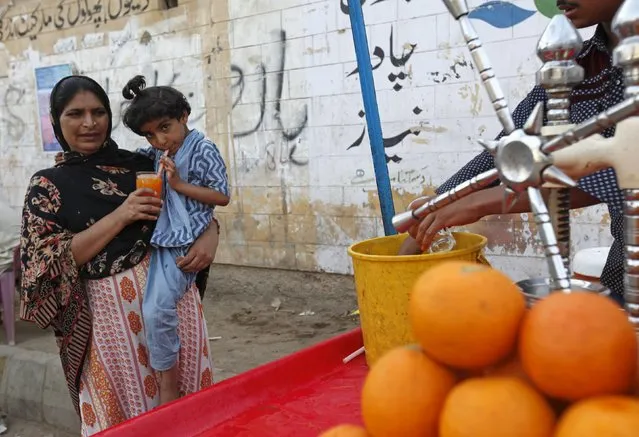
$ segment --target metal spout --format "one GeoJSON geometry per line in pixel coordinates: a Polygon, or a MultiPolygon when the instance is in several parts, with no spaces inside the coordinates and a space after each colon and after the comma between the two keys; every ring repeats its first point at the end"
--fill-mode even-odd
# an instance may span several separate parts
{"type": "MultiPolygon", "coordinates": [[[[583,67],[576,63],[576,58],[583,46],[583,40],[571,21],[564,14],[554,16],[540,38],[537,48],[537,54],[543,64],[537,73],[537,83],[546,90],[548,97],[545,107],[547,125],[552,126],[570,125],[571,121],[570,116],[570,97],[574,88],[583,81],[585,74],[583,67]]],[[[571,254],[570,209],[571,203],[570,188],[551,188],[548,204],[550,221],[556,240],[556,247],[565,271],[558,276],[554,274],[559,271],[555,264],[557,260],[553,252],[547,252],[549,266],[554,289],[569,290],[571,285],[564,278],[571,278],[571,254]]],[[[553,166],[544,171],[544,181],[555,182],[553,166]]]]}
{"type": "Polygon", "coordinates": [[[559,61],[568,61],[575,60],[583,46],[583,41],[580,34],[569,19],[565,15],[561,14],[553,17],[549,23],[541,36],[537,46],[537,53],[542,62],[559,61]]]}
{"type": "Polygon", "coordinates": [[[623,191],[625,195],[624,212],[624,228],[625,250],[624,281],[625,291],[624,296],[625,304],[625,308],[628,313],[631,322],[639,331],[639,190],[627,189],[623,191]]]}
{"type": "MultiPolygon", "coordinates": [[[[613,63],[622,68],[624,79],[626,98],[632,98],[636,101],[639,97],[639,35],[639,0],[626,0],[617,12],[612,24],[613,30],[620,40],[613,53],[613,63]]],[[[624,208],[624,233],[625,245],[624,290],[625,309],[628,313],[631,322],[639,332],[639,187],[632,189],[625,188],[624,193],[625,197],[624,208]]]]}
{"type": "Polygon", "coordinates": [[[639,33],[639,0],[626,0],[617,13],[613,21],[613,30],[620,40],[613,53],[613,60],[614,64],[622,68],[623,72],[625,87],[625,93],[627,97],[635,96],[639,94],[639,38],[636,33],[639,33]]]}
{"type": "Polygon", "coordinates": [[[420,219],[413,214],[415,213],[411,210],[412,211],[406,211],[395,215],[392,219],[392,226],[396,229],[398,233],[404,233],[409,231],[414,225],[419,223],[420,219]]]}
{"type": "Polygon", "coordinates": [[[549,125],[561,125],[570,123],[570,95],[574,87],[581,83],[584,78],[584,69],[574,61],[583,46],[583,41],[577,30],[568,18],[562,14],[556,16],[552,19],[538,42],[537,55],[544,64],[537,73],[537,83],[546,90],[549,98],[546,104],[546,113],[549,125]]]}
{"type": "Polygon", "coordinates": [[[620,40],[623,40],[637,35],[639,28],[639,1],[635,0],[625,0],[618,10],[612,22],[612,31],[618,36],[620,40]]]}

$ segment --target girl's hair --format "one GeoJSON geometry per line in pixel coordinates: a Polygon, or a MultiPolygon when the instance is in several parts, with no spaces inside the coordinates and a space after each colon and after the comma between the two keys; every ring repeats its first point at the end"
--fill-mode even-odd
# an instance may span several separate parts
{"type": "Polygon", "coordinates": [[[50,113],[56,138],[65,151],[70,151],[70,147],[63,136],[60,124],[60,118],[64,110],[72,99],[79,93],[83,91],[88,91],[95,95],[107,111],[109,118],[109,124],[107,134],[107,139],[110,138],[112,127],[112,113],[109,99],[105,90],[94,80],[86,76],[74,75],[61,79],[54,87],[50,95],[50,113]]]}
{"type": "Polygon", "coordinates": [[[123,97],[131,102],[126,108],[122,117],[123,123],[135,133],[142,136],[141,127],[146,123],[166,117],[173,119],[179,119],[186,114],[191,115],[191,107],[186,98],[182,93],[174,88],[166,86],[155,86],[146,88],[146,82],[144,76],[138,75],[131,79],[123,89],[122,92],[123,97]]]}

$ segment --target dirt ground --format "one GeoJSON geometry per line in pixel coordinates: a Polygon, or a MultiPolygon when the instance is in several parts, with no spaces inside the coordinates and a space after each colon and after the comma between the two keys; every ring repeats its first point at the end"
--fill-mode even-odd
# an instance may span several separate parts
{"type": "Polygon", "coordinates": [[[348,276],[214,265],[212,269],[203,305],[209,328],[209,337],[221,337],[210,342],[215,366],[218,370],[216,381],[232,376],[284,356],[308,346],[357,327],[359,319],[348,314],[357,308],[353,278],[348,276]]]}
{"type": "Polygon", "coordinates": [[[9,429],[5,434],[0,434],[4,437],[76,437],[76,435],[61,431],[51,427],[38,423],[31,422],[15,418],[10,418],[7,422],[9,429]]]}

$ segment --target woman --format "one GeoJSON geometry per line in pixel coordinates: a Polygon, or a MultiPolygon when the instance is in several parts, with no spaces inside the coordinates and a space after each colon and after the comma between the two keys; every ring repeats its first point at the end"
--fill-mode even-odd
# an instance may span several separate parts
{"type": "MultiPolygon", "coordinates": [[[[71,76],[60,81],[53,90],[50,99],[51,119],[56,137],[65,151],[64,161],[54,167],[37,172],[31,179],[24,204],[21,246],[22,262],[22,318],[34,321],[42,328],[52,326],[59,346],[61,361],[73,403],[81,417],[83,436],[88,436],[158,406],[158,383],[149,366],[141,315],[142,292],[146,282],[149,242],[162,202],[149,195],[148,189],[135,190],[136,171],[152,171],[153,163],[144,156],[119,149],[111,138],[112,116],[108,96],[99,84],[85,76],[71,76]]],[[[197,288],[192,286],[178,304],[179,332],[182,348],[179,359],[179,389],[182,394],[196,391],[212,384],[212,368],[208,351],[208,335],[197,288]]],[[[210,264],[210,250],[218,230],[212,225],[195,243],[179,265],[185,271],[197,272],[210,264]]]]}

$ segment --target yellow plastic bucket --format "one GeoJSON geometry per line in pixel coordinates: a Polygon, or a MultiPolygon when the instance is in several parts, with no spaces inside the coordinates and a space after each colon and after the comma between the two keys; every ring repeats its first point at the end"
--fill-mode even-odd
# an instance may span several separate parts
{"type": "Polygon", "coordinates": [[[408,235],[406,234],[376,238],[356,243],[349,247],[348,252],[353,261],[355,282],[367,363],[370,367],[386,352],[397,346],[415,343],[408,321],[408,308],[409,296],[414,283],[423,272],[434,266],[446,261],[459,260],[488,264],[483,255],[483,249],[488,241],[484,236],[463,232],[454,232],[456,246],[451,252],[442,253],[402,256],[397,255],[401,245],[408,235]]]}

